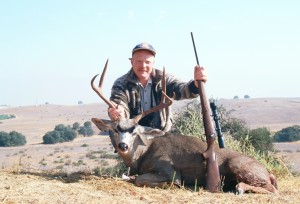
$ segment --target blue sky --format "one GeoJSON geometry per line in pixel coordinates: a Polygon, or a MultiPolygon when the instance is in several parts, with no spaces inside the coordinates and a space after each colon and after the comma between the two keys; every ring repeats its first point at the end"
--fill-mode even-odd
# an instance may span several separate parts
{"type": "Polygon", "coordinates": [[[208,97],[221,98],[232,98],[237,95],[241,98],[247,94],[252,98],[273,97],[300,97],[299,85],[300,67],[300,1],[294,0],[254,0],[250,1],[230,0],[223,0],[205,1],[201,0],[179,1],[175,0],[153,1],[136,0],[118,1],[90,0],[84,1],[72,0],[0,0],[0,105],[19,106],[45,104],[45,102],[52,104],[74,105],[81,101],[85,103],[93,103],[100,102],[100,98],[93,92],[90,86],[90,81],[93,76],[101,72],[107,58],[110,59],[106,78],[104,82],[106,96],[109,97],[111,87],[114,80],[127,72],[130,68],[130,63],[128,59],[131,55],[132,47],[141,42],[147,42],[153,45],[157,51],[155,67],[161,69],[164,65],[167,72],[176,76],[185,81],[192,79],[193,75],[193,68],[196,63],[190,33],[193,32],[200,62],[207,70],[209,79],[205,86],[208,97]]]}

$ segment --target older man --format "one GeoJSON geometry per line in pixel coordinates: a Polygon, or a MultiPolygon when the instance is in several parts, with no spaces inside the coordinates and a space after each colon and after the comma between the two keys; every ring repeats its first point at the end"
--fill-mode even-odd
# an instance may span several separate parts
{"type": "MultiPolygon", "coordinates": [[[[135,46],[132,51],[132,58],[130,58],[132,67],[126,74],[117,79],[114,83],[112,88],[110,100],[117,105],[116,108],[108,108],[108,114],[112,120],[116,120],[120,117],[132,118],[140,113],[149,109],[159,104],[160,103],[162,87],[160,82],[162,78],[162,71],[154,68],[155,58],[156,52],[152,45],[146,43],[142,43],[135,46]]],[[[169,97],[173,97],[175,100],[190,99],[194,98],[198,96],[197,80],[201,80],[205,82],[207,78],[204,68],[197,65],[194,68],[194,79],[188,82],[184,82],[171,75],[166,74],[166,93],[169,97]]],[[[170,131],[172,124],[172,118],[171,107],[168,107],[166,111],[160,110],[146,116],[138,122],[141,125],[156,128],[166,131],[170,131]]]]}

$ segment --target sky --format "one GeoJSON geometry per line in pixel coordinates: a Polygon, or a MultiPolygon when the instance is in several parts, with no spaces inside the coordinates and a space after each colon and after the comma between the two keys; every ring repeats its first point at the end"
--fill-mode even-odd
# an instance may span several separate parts
{"type": "Polygon", "coordinates": [[[109,97],[111,87],[115,79],[126,73],[131,67],[129,59],[134,46],[142,42],[151,43],[157,52],[155,66],[158,70],[165,67],[166,71],[184,81],[188,81],[193,78],[193,68],[196,63],[191,37],[191,31],[194,37],[200,64],[207,70],[208,80],[205,85],[206,95],[217,99],[249,96],[253,98],[278,97],[300,97],[299,79],[300,75],[300,0],[253,0],[249,1],[233,0],[189,0],[185,1],[173,0],[152,1],[136,0],[113,1],[103,0],[0,0],[0,105],[21,106],[46,104],[77,105],[80,100],[85,104],[102,102],[90,86],[90,81],[94,75],[101,73],[107,59],[110,58],[103,87],[105,96],[109,97]]]}

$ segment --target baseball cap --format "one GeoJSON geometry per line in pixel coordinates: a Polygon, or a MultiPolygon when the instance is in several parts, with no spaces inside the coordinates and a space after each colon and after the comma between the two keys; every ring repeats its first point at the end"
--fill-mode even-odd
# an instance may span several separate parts
{"type": "Polygon", "coordinates": [[[151,45],[147,43],[141,43],[137,45],[133,48],[132,53],[132,54],[137,51],[140,50],[147,50],[151,52],[155,57],[156,53],[156,52],[152,45],[151,45]]]}

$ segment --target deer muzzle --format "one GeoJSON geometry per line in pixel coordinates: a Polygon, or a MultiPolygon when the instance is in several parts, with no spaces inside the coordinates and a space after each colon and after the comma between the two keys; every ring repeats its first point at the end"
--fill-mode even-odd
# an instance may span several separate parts
{"type": "Polygon", "coordinates": [[[119,143],[118,145],[118,149],[124,152],[128,150],[128,145],[125,143],[119,143]]]}

